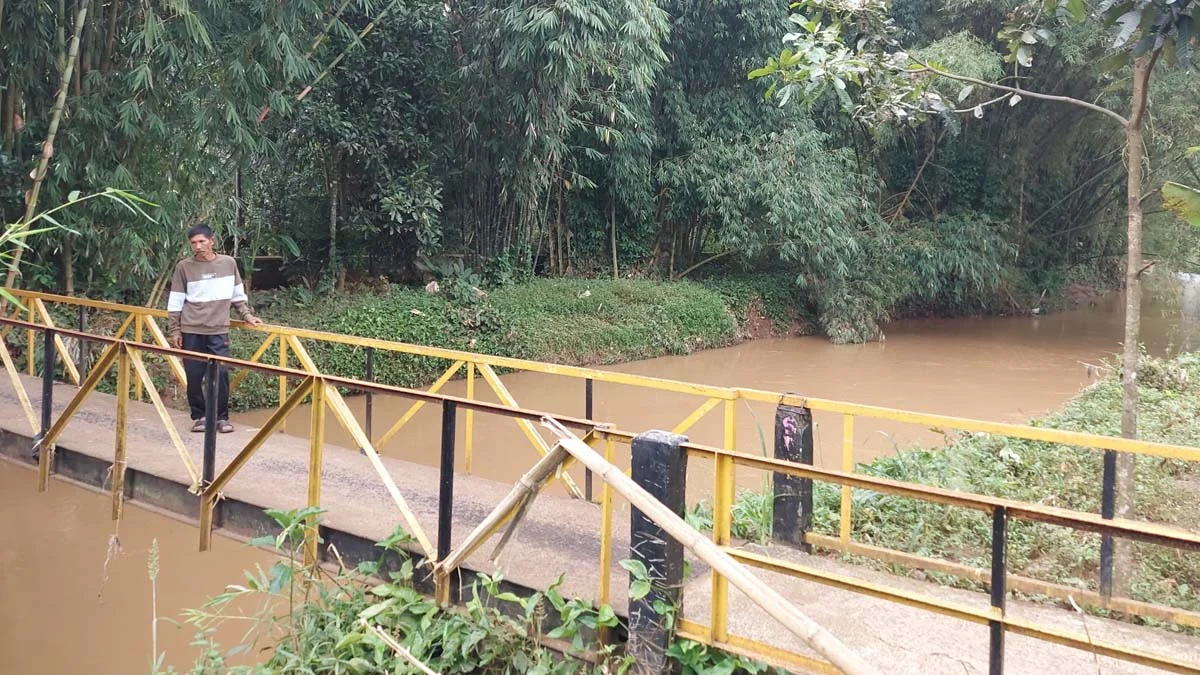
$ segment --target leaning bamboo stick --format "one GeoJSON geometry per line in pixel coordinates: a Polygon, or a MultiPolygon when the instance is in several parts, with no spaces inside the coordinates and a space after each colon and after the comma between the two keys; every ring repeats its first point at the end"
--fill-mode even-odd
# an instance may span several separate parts
{"type": "Polygon", "coordinates": [[[364,619],[360,619],[359,623],[370,630],[381,640],[400,656],[413,665],[426,675],[440,675],[435,671],[431,670],[429,667],[419,660],[377,625],[371,625],[364,619]]]}
{"type": "Polygon", "coordinates": [[[534,499],[544,483],[553,475],[562,462],[570,456],[560,443],[526,472],[508,494],[461,544],[457,550],[451,552],[446,558],[435,565],[435,573],[448,574],[455,569],[500,527],[509,516],[513,515],[513,521],[508,532],[497,546],[491,557],[493,561],[498,557],[501,550],[519,521],[528,505],[534,499]]]}
{"type": "Polygon", "coordinates": [[[620,493],[635,507],[742,592],[756,604],[844,673],[851,675],[876,674],[877,670],[843,644],[834,636],[802,612],[701,533],[638,485],[619,468],[609,462],[554,419],[544,416],[541,423],[559,437],[559,444],[613,489],[620,493]]]}

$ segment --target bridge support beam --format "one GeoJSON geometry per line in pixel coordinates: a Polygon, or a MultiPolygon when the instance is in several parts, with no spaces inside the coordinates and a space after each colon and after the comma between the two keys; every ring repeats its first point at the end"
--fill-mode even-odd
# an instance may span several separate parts
{"type": "MultiPolygon", "coordinates": [[[[676,617],[681,614],[679,603],[684,567],[683,545],[669,535],[639,509],[633,508],[631,516],[631,558],[636,566],[645,569],[645,578],[641,580],[639,573],[630,573],[629,633],[628,650],[636,661],[631,672],[635,675],[660,675],[670,672],[671,663],[666,654],[674,628],[672,619],[656,611],[655,607],[659,602],[676,609],[676,617]],[[649,582],[649,592],[637,597],[649,582]]],[[[686,452],[680,447],[687,437],[655,429],[637,436],[632,443],[632,480],[682,518],[685,510],[686,452]]]]}
{"type": "MultiPolygon", "coordinates": [[[[813,519],[813,480],[775,472],[773,476],[773,495],[772,538],[774,542],[797,548],[807,553],[811,553],[812,546],[805,540],[812,527],[813,519]]],[[[810,408],[787,405],[779,405],[776,410],[775,421],[774,458],[809,465],[814,463],[814,449],[812,415],[810,408]]]]}

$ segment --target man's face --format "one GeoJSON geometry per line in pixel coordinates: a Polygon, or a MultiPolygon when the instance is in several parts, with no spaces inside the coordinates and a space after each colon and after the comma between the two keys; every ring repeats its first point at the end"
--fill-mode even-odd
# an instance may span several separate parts
{"type": "Polygon", "coordinates": [[[196,257],[202,258],[206,258],[211,256],[213,249],[213,240],[205,235],[198,234],[190,238],[190,246],[193,253],[196,257]]]}

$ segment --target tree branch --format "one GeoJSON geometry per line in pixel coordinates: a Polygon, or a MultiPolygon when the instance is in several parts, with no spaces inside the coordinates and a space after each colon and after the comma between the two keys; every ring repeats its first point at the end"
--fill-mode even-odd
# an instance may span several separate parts
{"type": "Polygon", "coordinates": [[[1123,125],[1127,125],[1129,121],[1119,113],[1095,104],[1071,97],[1045,94],[997,84],[974,78],[946,72],[933,67],[923,62],[917,61],[921,66],[921,70],[914,70],[906,71],[911,73],[928,72],[954,80],[1020,95],[1026,97],[1069,104],[1106,115],[1123,125]]]}

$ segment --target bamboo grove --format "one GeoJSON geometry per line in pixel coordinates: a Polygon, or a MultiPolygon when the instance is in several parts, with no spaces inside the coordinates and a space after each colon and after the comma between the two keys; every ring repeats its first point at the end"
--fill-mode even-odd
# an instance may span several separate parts
{"type": "MultiPolygon", "coordinates": [[[[200,220],[219,226],[225,249],[249,264],[256,255],[282,255],[290,280],[319,288],[370,275],[403,282],[461,273],[498,283],[534,274],[681,277],[767,270],[794,278],[823,330],[839,342],[872,339],[885,317],[901,312],[959,312],[1020,307],[1073,281],[1097,283],[1119,279],[1123,248],[1124,158],[1119,130],[1079,110],[1029,101],[995,115],[948,114],[923,125],[873,125],[841,114],[834,94],[799,109],[763,99],[767,84],[746,77],[778,49],[789,19],[787,4],[763,0],[446,0],[90,0],[42,198],[47,207],[64,202],[71,191],[128,190],[158,205],[148,220],[103,199],[63,215],[62,228],[32,240],[22,284],[144,302],[182,251],[179,232],[200,220]]],[[[18,222],[48,130],[81,0],[0,1],[0,203],[6,223],[18,222]]],[[[962,74],[995,80],[1008,69],[997,32],[1027,5],[1016,0],[894,0],[889,11],[911,49],[962,74]]],[[[1186,149],[1200,144],[1200,89],[1182,71],[1155,80],[1146,135],[1147,195],[1168,179],[1196,185],[1199,160],[1186,149]]],[[[1065,32],[1053,48],[1042,48],[1022,87],[1088,100],[1129,90],[1129,72],[1101,67],[1109,37],[1084,24],[1065,32]]],[[[1156,196],[1147,201],[1146,255],[1186,270],[1200,257],[1189,227],[1163,210],[1156,196]]]]}

